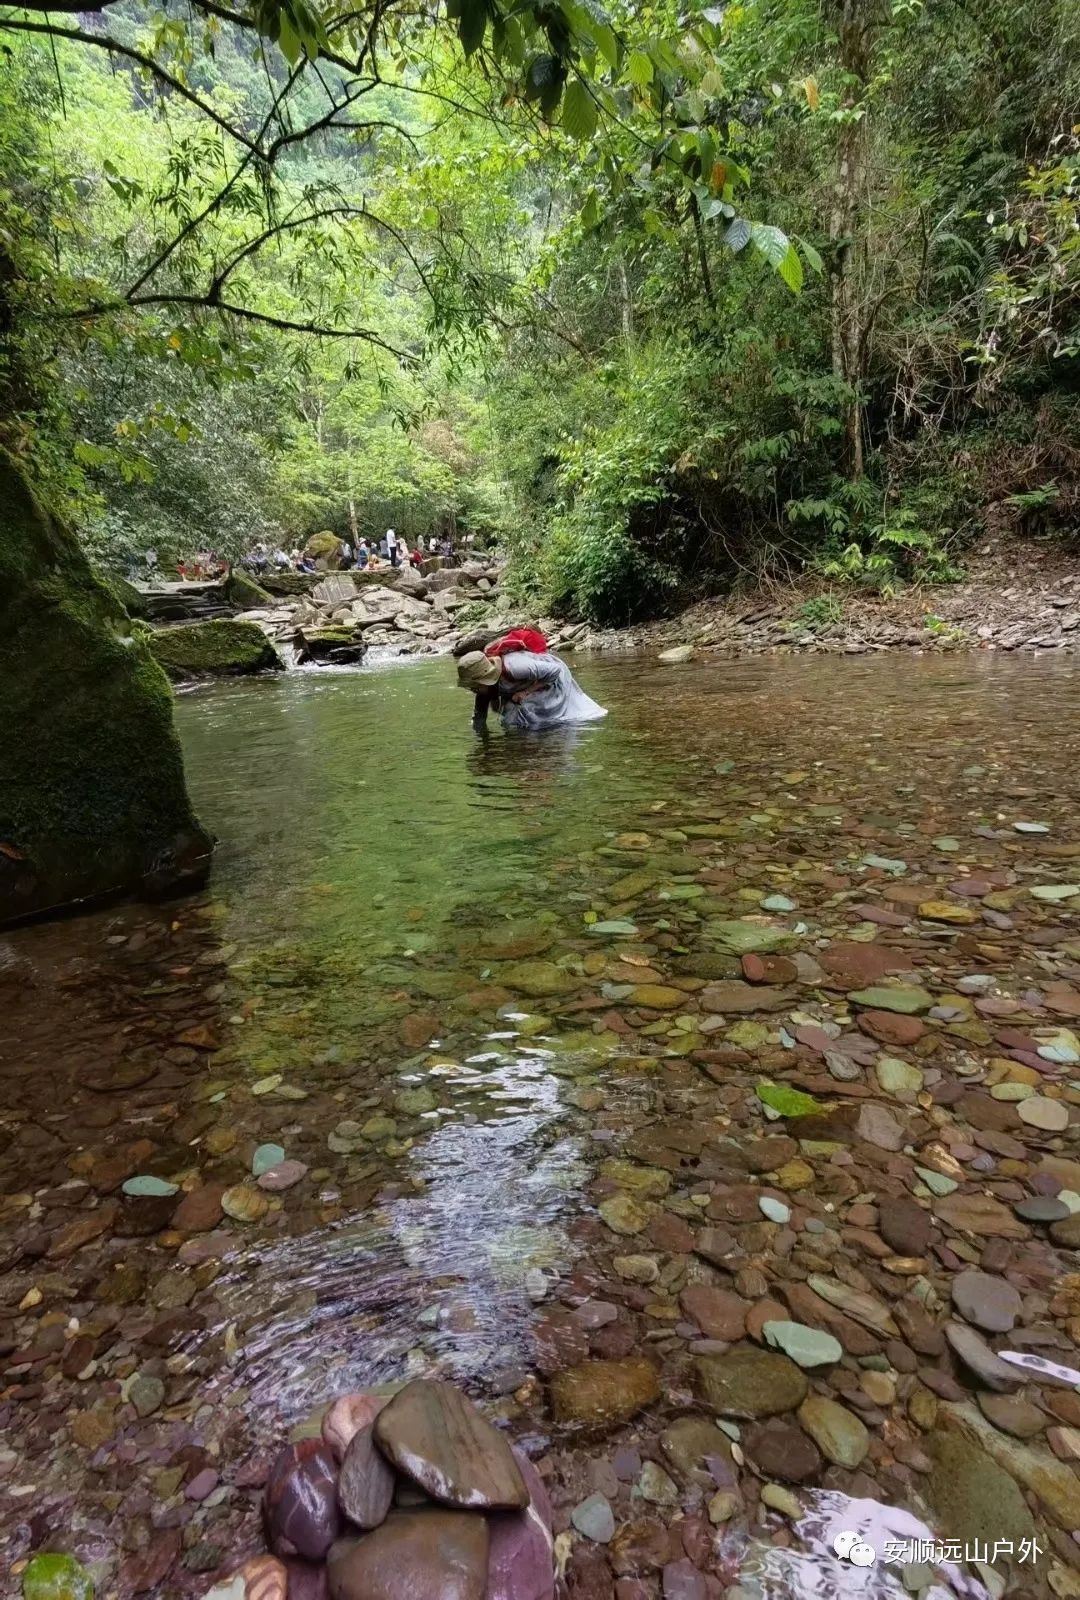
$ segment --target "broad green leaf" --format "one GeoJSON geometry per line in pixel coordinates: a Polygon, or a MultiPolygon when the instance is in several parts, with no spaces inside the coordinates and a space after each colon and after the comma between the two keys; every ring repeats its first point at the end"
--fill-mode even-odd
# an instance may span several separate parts
{"type": "Polygon", "coordinates": [[[824,272],[824,263],[818,251],[802,235],[796,236],[802,252],[808,264],[814,272],[820,275],[824,272]]]}
{"type": "Polygon", "coordinates": [[[592,229],[597,225],[599,212],[597,192],[592,188],[580,213],[582,226],[586,229],[592,229]]]}
{"type": "Polygon", "coordinates": [[[562,126],[571,137],[581,141],[591,139],[596,132],[598,119],[596,104],[586,85],[579,77],[575,77],[566,88],[562,104],[562,126]]]}
{"type": "Polygon", "coordinates": [[[760,254],[778,271],[787,253],[789,240],[782,230],[774,226],[754,222],[751,227],[751,239],[760,254]]]}
{"type": "Polygon", "coordinates": [[[645,87],[653,81],[654,69],[652,58],[641,50],[633,50],[630,55],[627,65],[627,74],[631,83],[639,87],[645,87]]]}
{"type": "Polygon", "coordinates": [[[794,294],[801,291],[804,278],[802,262],[797,250],[793,244],[789,242],[787,250],[778,268],[781,277],[794,294]]]}
{"type": "Polygon", "coordinates": [[[618,41],[613,29],[608,24],[598,24],[593,27],[593,34],[598,50],[610,67],[614,70],[618,67],[620,54],[618,41]]]}
{"type": "Polygon", "coordinates": [[[749,221],[744,218],[735,218],[724,231],[722,235],[723,242],[736,253],[740,252],[750,242],[752,229],[749,221]]]}

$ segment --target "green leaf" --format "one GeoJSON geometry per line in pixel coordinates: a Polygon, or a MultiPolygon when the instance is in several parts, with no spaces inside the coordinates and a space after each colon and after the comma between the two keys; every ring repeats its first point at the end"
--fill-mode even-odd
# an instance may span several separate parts
{"type": "Polygon", "coordinates": [[[580,217],[583,228],[590,230],[597,225],[599,214],[597,190],[591,189],[584,205],[581,210],[580,217]]]}
{"type": "Polygon", "coordinates": [[[630,81],[634,86],[645,87],[653,81],[654,69],[652,60],[645,52],[638,50],[633,50],[630,55],[627,65],[627,73],[630,81]]]}
{"type": "Polygon", "coordinates": [[[789,248],[789,240],[782,230],[774,226],[754,222],[751,227],[751,240],[760,253],[778,272],[789,248]]]}
{"type": "Polygon", "coordinates": [[[579,77],[575,77],[566,88],[562,105],[562,126],[571,137],[581,141],[591,139],[596,132],[598,119],[597,107],[587,87],[579,77]]]}
{"type": "Polygon", "coordinates": [[[722,233],[722,240],[733,252],[738,253],[750,242],[752,232],[751,225],[747,219],[736,217],[722,233]]]}
{"type": "Polygon", "coordinates": [[[787,250],[778,268],[779,274],[785,283],[793,293],[800,293],[804,279],[802,262],[797,250],[793,244],[789,242],[787,250]]]}
{"type": "Polygon", "coordinates": [[[598,24],[593,27],[593,34],[598,50],[612,69],[617,69],[619,62],[619,44],[614,31],[608,24],[598,24]]]}
{"type": "Polygon", "coordinates": [[[800,247],[808,264],[814,272],[820,275],[824,273],[824,263],[820,254],[803,236],[796,236],[800,247]]]}
{"type": "Polygon", "coordinates": [[[775,1084],[768,1081],[760,1081],[757,1086],[757,1094],[761,1102],[784,1117],[799,1117],[824,1113],[826,1105],[811,1096],[789,1086],[775,1084]]]}

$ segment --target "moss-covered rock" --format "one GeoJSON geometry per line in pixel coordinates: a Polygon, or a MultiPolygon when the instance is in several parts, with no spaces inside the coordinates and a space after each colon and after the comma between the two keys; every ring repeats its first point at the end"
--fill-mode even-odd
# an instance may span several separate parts
{"type": "Polygon", "coordinates": [[[131,618],[141,618],[147,616],[146,598],[136,586],[121,575],[114,574],[98,574],[99,579],[109,590],[131,618]]]}
{"type": "Polygon", "coordinates": [[[273,599],[270,593],[247,572],[237,569],[230,574],[225,586],[225,590],[228,601],[241,610],[257,609],[273,605],[273,599]]]}
{"type": "Polygon", "coordinates": [[[0,451],[0,726],[4,731],[0,804],[0,923],[123,891],[159,892],[203,880],[209,867],[211,840],[197,822],[187,795],[168,682],[114,596],[93,574],[73,535],[44,509],[13,459],[0,451]]]}
{"type": "Polygon", "coordinates": [[[155,659],[172,679],[181,681],[210,676],[244,675],[267,670],[283,670],[284,665],[277,652],[257,624],[240,620],[215,619],[158,630],[149,640],[150,649],[155,659]]]}
{"type": "Polygon", "coordinates": [[[306,628],[298,630],[294,636],[297,663],[302,665],[309,663],[326,663],[338,665],[359,663],[363,658],[366,648],[359,634],[353,629],[345,627],[327,627],[322,629],[306,628]]]}
{"type": "Polygon", "coordinates": [[[331,531],[322,531],[311,536],[304,547],[304,554],[317,562],[326,569],[333,570],[339,566],[341,557],[341,538],[331,531]]]}

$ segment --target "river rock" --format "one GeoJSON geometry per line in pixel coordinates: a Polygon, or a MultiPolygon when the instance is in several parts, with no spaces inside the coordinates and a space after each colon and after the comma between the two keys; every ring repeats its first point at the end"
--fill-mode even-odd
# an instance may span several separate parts
{"type": "Polygon", "coordinates": [[[822,1467],[821,1455],[810,1436],[792,1422],[775,1420],[757,1424],[746,1431],[743,1440],[745,1450],[756,1469],[766,1478],[778,1478],[786,1482],[803,1483],[818,1476],[822,1467]]]}
{"type": "Polygon", "coordinates": [[[994,1237],[1008,1239],[1023,1239],[1029,1237],[1029,1229],[1001,1202],[989,1196],[978,1193],[954,1193],[935,1201],[933,1209],[939,1219],[959,1232],[966,1232],[982,1237],[994,1237]]]}
{"type": "Polygon", "coordinates": [[[486,1600],[554,1600],[554,1559],[551,1504],[543,1481],[533,1463],[521,1452],[515,1449],[514,1454],[529,1494],[529,1504],[523,1512],[490,1513],[487,1518],[490,1537],[486,1600]]]}
{"type": "Polygon", "coordinates": [[[977,1445],[955,1430],[931,1432],[923,1443],[933,1466],[924,1486],[939,1528],[946,1530],[948,1537],[962,1542],[1012,1540],[1016,1546],[1024,1539],[1034,1537],[1035,1527],[1018,1484],[977,1445]]]}
{"type": "Polygon", "coordinates": [[[786,989],[752,985],[739,980],[724,980],[710,984],[701,992],[700,1003],[706,1012],[714,1014],[736,1014],[752,1012],[769,1012],[789,1009],[795,1000],[794,992],[786,989]]]}
{"type": "Polygon", "coordinates": [[[485,1600],[489,1551],[489,1533],[485,1517],[438,1508],[393,1511],[380,1527],[356,1540],[340,1540],[331,1550],[327,1565],[331,1600],[485,1600]]]}
{"type": "Polygon", "coordinates": [[[274,1460],[266,1484],[263,1501],[263,1514],[268,1545],[276,1556],[298,1556],[314,1561],[323,1559],[339,1532],[340,1522],[337,1500],[337,1470],[331,1450],[321,1439],[306,1438],[285,1447],[274,1460]]]}
{"type": "Polygon", "coordinates": [[[703,1355],[695,1359],[693,1369],[694,1389],[704,1404],[721,1416],[750,1419],[768,1417],[796,1409],[808,1392],[807,1380],[800,1368],[785,1355],[751,1347],[735,1349],[722,1355],[703,1355]]]}
{"type": "Polygon", "coordinates": [[[640,1357],[628,1357],[624,1359],[587,1361],[554,1375],[550,1384],[552,1406],[556,1421],[593,1427],[606,1427],[628,1420],[659,1397],[657,1370],[650,1361],[640,1357]]]}
{"type": "Polygon", "coordinates": [[[331,1403],[322,1420],[321,1435],[337,1460],[342,1461],[353,1437],[363,1429],[371,1425],[381,1410],[388,1404],[389,1396],[376,1394],[370,1391],[361,1391],[340,1396],[331,1403]]]}
{"type": "Polygon", "coordinates": [[[880,1206],[878,1229],[883,1239],[897,1255],[907,1257],[922,1257],[929,1245],[933,1229],[931,1214],[907,1196],[888,1196],[880,1206]]]}
{"type": "Polygon", "coordinates": [[[380,1450],[401,1471],[438,1502],[463,1509],[522,1509],[528,1504],[528,1493],[508,1441],[452,1383],[420,1379],[406,1385],[374,1419],[374,1439],[380,1450]]]}
{"type": "Polygon", "coordinates": [[[578,1532],[594,1542],[606,1544],[612,1539],[615,1529],[615,1520],[611,1505],[607,1498],[601,1493],[595,1493],[576,1505],[571,1512],[571,1522],[578,1532]]]}
{"type": "Polygon", "coordinates": [[[513,962],[501,965],[498,970],[498,981],[507,988],[533,998],[543,998],[565,994],[579,987],[579,980],[555,963],[536,959],[513,962]]]}
{"type": "Polygon", "coordinates": [[[731,1442],[727,1435],[708,1418],[688,1416],[677,1419],[664,1430],[659,1439],[660,1449],[669,1465],[685,1478],[692,1478],[694,1474],[709,1469],[710,1459],[731,1462],[731,1442]]]}
{"type": "Polygon", "coordinates": [[[210,1182],[198,1186],[183,1197],[173,1213],[171,1220],[172,1227],[186,1233],[203,1233],[211,1231],[221,1222],[223,1215],[222,1199],[227,1187],[224,1183],[210,1182]]]}
{"type": "Polygon", "coordinates": [[[855,1131],[858,1138],[883,1150],[896,1151],[901,1149],[905,1140],[905,1131],[895,1117],[886,1107],[875,1102],[867,1102],[860,1109],[855,1131]]]}
{"type": "Polygon", "coordinates": [[[946,1325],[944,1331],[947,1342],[962,1362],[985,1387],[1000,1392],[1011,1392],[1019,1388],[1024,1381],[1022,1370],[1001,1360],[974,1328],[950,1320],[946,1325]]]}
{"type": "Polygon", "coordinates": [[[699,1327],[706,1338],[735,1342],[743,1337],[749,1304],[738,1295],[709,1285],[694,1284],[684,1290],[680,1298],[681,1305],[686,1314],[699,1327]]]}
{"type": "Polygon", "coordinates": [[[1044,1431],[1048,1420],[1046,1414],[1037,1406],[1019,1396],[993,1392],[980,1392],[976,1397],[980,1410],[990,1423],[1000,1431],[1022,1440],[1033,1438],[1044,1431]]]}
{"type": "Polygon", "coordinates": [[[393,1500],[396,1481],[394,1471],[374,1443],[373,1423],[355,1433],[345,1451],[338,1482],[338,1500],[341,1509],[351,1522],[366,1530],[379,1526],[385,1519],[393,1500]]]}
{"type": "Polygon", "coordinates": [[[782,1351],[802,1368],[809,1368],[837,1363],[842,1359],[843,1350],[838,1340],[828,1333],[794,1321],[774,1320],[763,1323],[762,1334],[767,1344],[782,1351]]]}
{"type": "Polygon", "coordinates": [[[953,1304],[965,1320],[985,1331],[996,1333],[1009,1332],[1022,1313],[1021,1297],[1014,1287],[1004,1278],[975,1270],[962,1272],[952,1280],[951,1289],[953,1304]]]}
{"type": "Polygon", "coordinates": [[[1064,1102],[1036,1094],[1020,1102],[1016,1107],[1017,1113],[1022,1122],[1038,1130],[1048,1132],[1061,1132],[1069,1126],[1069,1108],[1064,1102]]]}
{"type": "Polygon", "coordinates": [[[850,992],[848,999],[858,1006],[873,1010],[899,1013],[905,1015],[917,1015],[931,1010],[935,1002],[934,996],[925,989],[914,985],[873,985],[868,987],[850,992]]]}
{"type": "Polygon", "coordinates": [[[853,1470],[861,1463],[869,1450],[870,1435],[863,1422],[844,1406],[826,1397],[811,1393],[799,1408],[798,1418],[802,1426],[828,1460],[836,1465],[853,1470]]]}

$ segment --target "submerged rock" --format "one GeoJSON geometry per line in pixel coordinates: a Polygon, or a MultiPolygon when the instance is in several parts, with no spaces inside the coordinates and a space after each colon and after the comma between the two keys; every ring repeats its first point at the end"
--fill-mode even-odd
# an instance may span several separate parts
{"type": "Polygon", "coordinates": [[[776,1352],[745,1347],[735,1349],[723,1355],[697,1357],[693,1368],[695,1389],[704,1404],[721,1416],[752,1419],[772,1416],[796,1409],[807,1395],[809,1382],[798,1366],[786,1356],[776,1352]]]}
{"type": "Polygon", "coordinates": [[[551,1378],[551,1395],[554,1414],[559,1422],[595,1427],[606,1427],[628,1420],[659,1397],[659,1385],[656,1367],[649,1361],[638,1356],[623,1359],[587,1361],[556,1374],[551,1378]]]}

